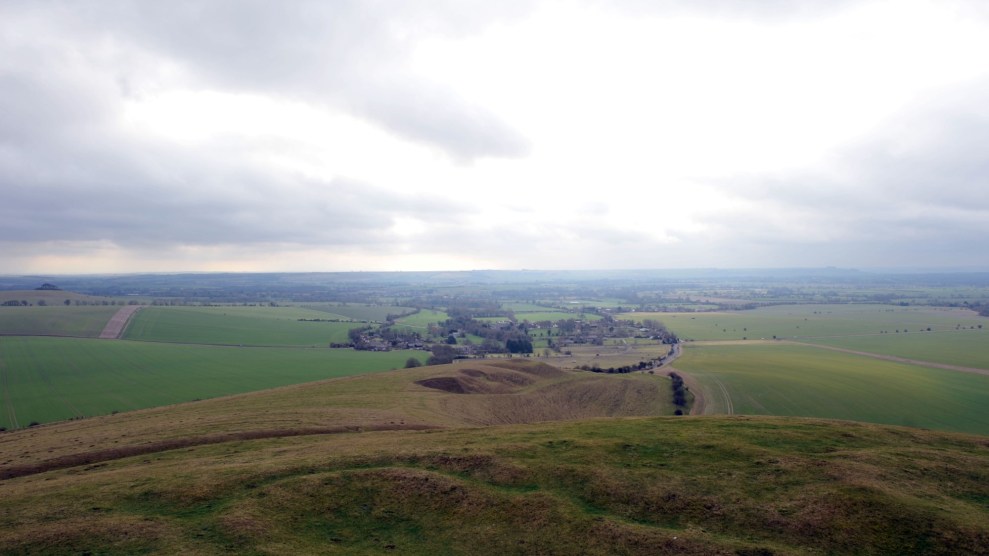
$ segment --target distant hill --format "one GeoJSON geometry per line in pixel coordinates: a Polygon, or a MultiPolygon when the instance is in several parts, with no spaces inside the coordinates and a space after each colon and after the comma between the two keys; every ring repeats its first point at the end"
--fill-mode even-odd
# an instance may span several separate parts
{"type": "Polygon", "coordinates": [[[77,301],[98,304],[104,301],[109,301],[111,298],[92,296],[58,289],[46,288],[37,288],[39,289],[19,290],[0,290],[0,303],[11,301],[26,301],[32,305],[37,305],[39,300],[44,300],[46,304],[50,304],[54,302],[64,303],[66,299],[73,303],[77,301]]]}
{"type": "Polygon", "coordinates": [[[738,417],[600,417],[666,411],[667,379],[653,375],[609,376],[564,372],[539,363],[517,361],[494,363],[472,362],[321,382],[232,397],[0,433],[0,553],[114,553],[609,554],[985,554],[989,545],[989,438],[837,421],[738,417]]]}

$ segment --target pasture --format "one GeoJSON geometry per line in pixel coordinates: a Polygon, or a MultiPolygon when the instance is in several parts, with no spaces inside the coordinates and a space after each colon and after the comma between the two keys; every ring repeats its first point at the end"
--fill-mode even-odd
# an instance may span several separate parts
{"type": "Polygon", "coordinates": [[[890,334],[919,332],[923,330],[942,331],[982,326],[989,329],[989,319],[967,309],[920,306],[907,306],[843,304],[810,304],[806,305],[781,305],[741,311],[684,313],[649,313],[645,312],[625,313],[615,316],[640,322],[645,319],[653,319],[661,322],[683,339],[698,340],[717,340],[789,338],[804,340],[814,338],[871,334],[890,334]]]}
{"type": "Polygon", "coordinates": [[[555,321],[571,319],[580,320],[599,320],[601,316],[593,313],[554,311],[541,311],[537,312],[515,312],[515,318],[517,322],[528,321],[532,323],[544,321],[555,321]]]}
{"type": "Polygon", "coordinates": [[[428,353],[417,351],[366,352],[324,349],[198,346],[160,343],[64,338],[0,337],[0,380],[2,408],[0,412],[0,426],[10,428],[23,427],[34,421],[39,423],[177,403],[324,379],[401,368],[410,356],[424,361],[428,353]]]}
{"type": "Polygon", "coordinates": [[[985,327],[981,329],[968,329],[933,332],[868,335],[809,339],[805,342],[859,351],[952,365],[985,369],[989,370],[989,328],[985,327]]]}
{"type": "Polygon", "coordinates": [[[449,315],[442,311],[424,309],[417,313],[397,320],[396,323],[396,328],[405,328],[424,333],[428,328],[430,324],[443,322],[449,319],[449,315]]]}
{"type": "Polygon", "coordinates": [[[413,311],[413,308],[400,306],[345,303],[321,303],[303,305],[305,308],[323,312],[338,316],[337,318],[380,323],[385,322],[388,315],[395,315],[413,311]]]}
{"type": "Polygon", "coordinates": [[[362,325],[355,322],[324,322],[347,318],[297,306],[282,307],[252,306],[197,306],[193,307],[148,307],[136,314],[124,334],[125,339],[160,342],[225,345],[316,346],[324,347],[332,343],[346,343],[348,330],[362,325]],[[312,319],[324,319],[323,323],[312,319]]]}
{"type": "Polygon", "coordinates": [[[984,434],[989,434],[989,414],[984,410],[989,404],[989,376],[921,367],[821,349],[809,346],[753,343],[725,345],[686,345],[683,356],[673,364],[696,379],[705,404],[705,414],[751,414],[832,418],[984,434]]]}
{"type": "Polygon", "coordinates": [[[45,335],[52,336],[97,337],[110,319],[121,307],[109,305],[81,306],[59,304],[24,306],[18,307],[0,306],[0,335],[45,335]]]}

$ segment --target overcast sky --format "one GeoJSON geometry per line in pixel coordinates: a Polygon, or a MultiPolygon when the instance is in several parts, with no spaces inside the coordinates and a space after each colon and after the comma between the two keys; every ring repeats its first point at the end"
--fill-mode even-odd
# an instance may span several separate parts
{"type": "Polygon", "coordinates": [[[989,266],[989,3],[976,1],[636,1],[618,2],[168,1],[1,1],[0,6],[0,273],[105,273],[155,271],[259,271],[761,267],[989,266]]]}

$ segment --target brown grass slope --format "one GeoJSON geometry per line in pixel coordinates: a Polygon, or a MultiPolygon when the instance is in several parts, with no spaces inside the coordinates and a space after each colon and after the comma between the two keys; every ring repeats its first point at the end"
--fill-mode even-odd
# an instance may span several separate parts
{"type": "Polygon", "coordinates": [[[981,554],[989,547],[989,445],[985,438],[861,424],[774,418],[662,417],[594,420],[425,431],[390,431],[236,441],[174,450],[0,481],[0,554],[218,554],[894,554],[981,554]]]}
{"type": "Polygon", "coordinates": [[[526,361],[491,364],[475,362],[324,382],[0,434],[0,471],[33,464],[33,472],[0,480],[0,554],[783,554],[989,554],[989,440],[983,437],[823,420],[729,417],[644,417],[559,420],[592,413],[599,417],[660,410],[646,403],[655,391],[669,397],[668,382],[656,376],[607,376],[566,372],[526,361]],[[117,450],[104,460],[45,468],[53,460],[117,450]],[[461,385],[457,393],[437,389],[434,379],[461,385]],[[472,423],[528,421],[528,424],[476,427],[472,423]]]}
{"type": "Polygon", "coordinates": [[[580,372],[567,372],[542,363],[520,360],[489,362],[478,361],[376,374],[372,377],[348,377],[202,401],[48,425],[0,435],[0,478],[10,477],[179,447],[222,442],[226,440],[336,433],[351,430],[419,429],[497,423],[517,423],[591,417],[638,415],[672,415],[673,409],[668,379],[649,375],[606,377],[580,372]],[[460,379],[473,394],[465,396],[422,384],[451,378],[460,379]],[[626,390],[637,394],[623,399],[620,394],[626,390]]]}

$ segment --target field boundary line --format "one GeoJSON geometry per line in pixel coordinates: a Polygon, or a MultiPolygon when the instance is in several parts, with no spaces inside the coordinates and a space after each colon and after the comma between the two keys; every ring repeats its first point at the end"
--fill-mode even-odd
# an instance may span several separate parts
{"type": "Polygon", "coordinates": [[[389,431],[413,431],[436,430],[443,428],[438,426],[409,424],[411,425],[385,425],[341,426],[313,428],[260,430],[166,440],[141,445],[137,445],[65,455],[36,463],[0,468],[0,481],[58,470],[168,451],[177,449],[239,441],[244,441],[291,437],[389,431]]]}
{"type": "Polygon", "coordinates": [[[984,375],[989,377],[989,369],[985,369],[953,365],[941,363],[913,359],[890,355],[881,354],[818,344],[788,340],[778,342],[780,343],[794,345],[806,346],[867,357],[894,362],[914,365],[918,366],[984,375]]]}

